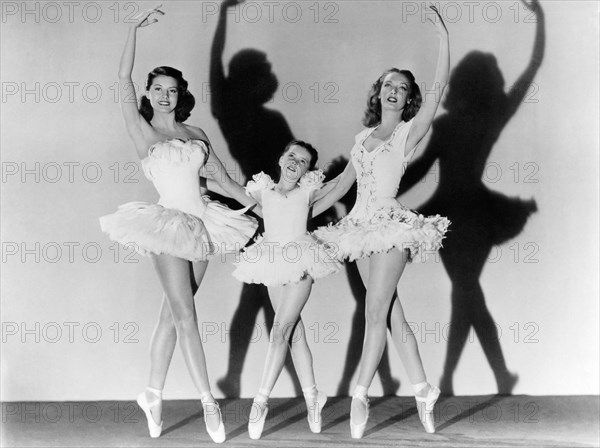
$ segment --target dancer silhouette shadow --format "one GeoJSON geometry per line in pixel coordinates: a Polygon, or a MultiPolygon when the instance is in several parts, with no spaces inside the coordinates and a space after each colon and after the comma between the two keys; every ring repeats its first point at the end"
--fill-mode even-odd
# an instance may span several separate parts
{"type": "MultiPolygon", "coordinates": [[[[350,392],[350,383],[357,369],[360,359],[365,330],[366,289],[359,274],[358,268],[355,262],[346,262],[345,267],[347,276],[352,295],[356,302],[356,306],[351,323],[351,332],[340,382],[337,391],[336,396],[347,396],[350,392]]],[[[392,377],[386,345],[377,370],[381,383],[384,395],[395,395],[401,383],[392,377]]],[[[341,218],[334,207],[309,221],[309,230],[335,222],[341,218]]],[[[349,160],[343,157],[339,157],[328,164],[325,174],[327,181],[337,177],[344,169],[349,160]]],[[[348,213],[356,201],[356,184],[349,191],[339,202],[344,206],[346,214],[348,213]]]]}
{"type": "Polygon", "coordinates": [[[399,195],[404,193],[424,177],[435,161],[439,160],[439,183],[432,197],[419,210],[423,215],[438,214],[449,217],[452,224],[439,254],[452,283],[451,301],[452,307],[447,353],[440,388],[445,395],[453,395],[453,376],[472,326],[495,376],[499,394],[510,395],[519,376],[508,371],[500,343],[496,325],[486,304],[479,278],[492,248],[517,236],[523,229],[530,214],[538,210],[535,201],[509,197],[488,189],[482,180],[488,158],[503,129],[523,101],[542,62],[545,42],[544,16],[538,0],[526,5],[536,13],[537,27],[533,52],[528,66],[508,93],[504,93],[504,79],[493,54],[476,51],[469,52],[453,70],[450,78],[448,95],[444,103],[447,113],[434,120],[431,138],[423,154],[409,165],[400,185],[399,195]]]}
{"type": "MultiPolygon", "coordinates": [[[[212,45],[210,72],[211,110],[218,123],[232,155],[238,164],[246,181],[251,179],[253,174],[263,171],[273,178],[278,178],[278,161],[281,151],[293,138],[289,125],[281,113],[264,106],[276,92],[278,82],[265,53],[255,49],[245,49],[236,53],[230,60],[228,75],[225,75],[222,59],[226,39],[227,9],[238,4],[237,0],[227,0],[222,3],[217,27],[212,45]]],[[[266,286],[258,284],[243,284],[239,304],[234,314],[230,328],[230,345],[227,374],[216,383],[227,398],[235,398],[240,396],[241,375],[250,342],[256,337],[255,326],[260,310],[264,312],[266,328],[261,328],[262,335],[269,335],[275,317],[266,286]]],[[[296,394],[301,396],[301,387],[293,371],[289,353],[284,367],[291,373],[296,394]]],[[[219,197],[224,203],[231,203],[228,199],[219,197]]],[[[263,232],[262,220],[258,231],[263,232]]]]}

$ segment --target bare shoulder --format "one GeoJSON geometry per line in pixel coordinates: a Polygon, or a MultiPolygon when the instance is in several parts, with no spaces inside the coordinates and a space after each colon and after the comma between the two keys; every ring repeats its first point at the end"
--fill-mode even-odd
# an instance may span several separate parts
{"type": "Polygon", "coordinates": [[[206,134],[200,127],[184,124],[184,127],[185,125],[187,131],[195,138],[203,140],[209,142],[208,136],[206,134]]]}

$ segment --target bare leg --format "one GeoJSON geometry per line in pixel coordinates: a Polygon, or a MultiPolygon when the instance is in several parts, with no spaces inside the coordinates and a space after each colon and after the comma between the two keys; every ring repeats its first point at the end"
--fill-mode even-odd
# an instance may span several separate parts
{"type": "MultiPolygon", "coordinates": [[[[197,318],[195,313],[194,298],[190,275],[189,262],[182,259],[163,254],[164,255],[154,255],[152,259],[165,293],[185,361],[191,377],[204,402],[214,401],[210,390],[205,357],[197,324],[197,318]]],[[[212,412],[207,415],[207,427],[216,432],[221,422],[220,413],[212,412]]]]}
{"type": "MultiPolygon", "coordinates": [[[[174,351],[177,339],[177,335],[174,322],[168,304],[167,299],[164,293],[158,319],[152,338],[150,346],[150,364],[149,387],[156,390],[163,391],[167,374],[174,351]]],[[[205,274],[209,262],[188,263],[192,271],[193,278],[191,285],[193,294],[195,294],[205,274]]],[[[157,423],[161,421],[162,409],[162,400],[159,400],[156,405],[151,407],[151,411],[153,418],[157,423]]],[[[146,391],[146,398],[148,402],[152,402],[157,397],[150,391],[146,391]]],[[[197,317],[194,306],[194,316],[197,320],[197,317]]]]}
{"type": "Polygon", "coordinates": [[[255,439],[260,438],[268,409],[267,403],[271,392],[283,368],[289,344],[297,373],[300,379],[309,414],[308,419],[312,432],[321,432],[320,412],[327,398],[324,394],[319,394],[316,388],[311,353],[306,340],[306,334],[304,326],[300,318],[300,314],[310,294],[313,281],[310,276],[297,283],[269,289],[269,294],[276,312],[274,321],[270,336],[269,347],[261,381],[260,389],[253,402],[254,417],[250,416],[248,428],[250,438],[255,439]]]}
{"type": "Polygon", "coordinates": [[[313,359],[312,354],[307,342],[305,327],[301,318],[300,317],[291,337],[289,345],[294,367],[303,391],[315,385],[315,379],[313,365],[313,359]]]}
{"type": "MultiPolygon", "coordinates": [[[[308,345],[306,337],[306,331],[301,317],[298,317],[297,322],[292,333],[288,339],[288,346],[289,346],[295,370],[300,382],[301,387],[303,390],[314,385],[315,383],[312,354],[308,345]]],[[[274,310],[278,309],[282,300],[287,300],[281,296],[286,294],[284,288],[271,288],[269,296],[274,310]]],[[[307,301],[312,287],[312,283],[308,286],[307,301]]],[[[277,322],[274,316],[274,321],[281,325],[278,320],[277,322]]]]}
{"type": "Polygon", "coordinates": [[[402,362],[406,369],[411,384],[417,384],[426,381],[426,377],[419,351],[416,338],[406,320],[404,312],[396,291],[395,291],[390,316],[390,330],[393,341],[402,362]]]}
{"type": "MultiPolygon", "coordinates": [[[[392,302],[389,310],[388,323],[392,339],[403,364],[407,371],[411,384],[417,384],[426,381],[426,377],[420,356],[416,339],[409,326],[406,320],[402,306],[398,296],[397,290],[395,287],[393,294],[392,302]]],[[[363,263],[359,265],[361,276],[367,283],[369,276],[368,264],[363,263]]]]}
{"type": "MultiPolygon", "coordinates": [[[[372,255],[368,261],[368,278],[362,278],[367,286],[366,303],[366,326],[357,385],[361,395],[365,396],[378,366],[386,344],[387,331],[387,317],[391,301],[400,278],[407,262],[407,254],[403,251],[393,250],[386,253],[372,255]]],[[[366,421],[368,409],[364,400],[352,400],[351,419],[357,424],[366,421]]],[[[360,273],[366,272],[362,261],[359,265],[360,273]]]]}
{"type": "MultiPolygon", "coordinates": [[[[365,377],[360,377],[355,394],[356,399],[365,396],[378,362],[370,353],[382,353],[382,349],[379,344],[385,345],[385,329],[383,333],[383,342],[378,339],[382,337],[380,327],[386,324],[385,319],[389,311],[389,324],[393,339],[401,359],[405,366],[416,397],[419,415],[426,431],[430,433],[435,432],[435,427],[433,415],[433,408],[439,394],[439,389],[431,387],[427,382],[419,352],[416,339],[406,321],[402,307],[396,292],[396,287],[407,261],[407,251],[394,251],[379,256],[375,255],[370,258],[367,283],[367,333],[363,350],[363,356],[367,362],[361,362],[361,374],[365,372],[365,377]],[[370,321],[375,323],[378,332],[375,336],[373,341],[369,341],[370,321]],[[382,277],[395,281],[386,285],[382,277]],[[381,304],[387,304],[387,308],[381,309],[381,304]],[[373,291],[373,284],[380,288],[373,291]],[[387,302],[385,296],[390,297],[387,302]],[[370,297],[374,298],[369,302],[370,297]]],[[[351,419],[351,427],[366,421],[368,414],[367,401],[362,399],[352,400],[351,419]]]]}
{"type": "MultiPolygon", "coordinates": [[[[240,380],[245,359],[255,328],[258,312],[264,310],[266,331],[270,333],[273,324],[274,312],[270,303],[267,287],[261,284],[243,284],[239,305],[231,321],[230,344],[228,367],[226,375],[217,381],[217,384],[227,398],[240,397],[240,380]]],[[[293,368],[291,359],[286,358],[285,368],[291,372],[293,368]]],[[[297,396],[301,390],[296,378],[292,376],[297,396]]]]}
{"type": "Polygon", "coordinates": [[[396,250],[385,253],[372,255],[369,260],[369,275],[367,280],[366,311],[366,327],[360,366],[360,371],[357,384],[364,387],[369,388],[380,360],[386,343],[387,318],[389,307],[398,283],[407,261],[407,255],[403,252],[396,250]]]}
{"type": "MultiPolygon", "coordinates": [[[[278,290],[270,289],[269,294],[273,301],[274,308],[276,309],[274,322],[269,343],[269,347],[261,382],[260,390],[272,390],[280,374],[284,364],[288,346],[291,339],[294,360],[309,363],[309,367],[303,366],[298,372],[302,386],[306,387],[308,381],[314,385],[314,375],[312,371],[312,357],[306,341],[304,326],[299,324],[300,313],[309,297],[312,286],[312,278],[308,277],[300,282],[283,286],[278,290]],[[297,327],[300,331],[295,334],[297,327]],[[278,298],[273,299],[277,294],[278,298]]],[[[298,367],[295,361],[296,369],[298,367]]]]}
{"type": "MultiPolygon", "coordinates": [[[[368,261],[363,264],[364,273],[360,272],[358,266],[358,262],[347,263],[346,268],[351,289],[353,295],[357,306],[352,318],[351,327],[352,331],[347,346],[348,347],[343,371],[340,384],[337,391],[337,396],[347,395],[350,391],[350,382],[359,364],[361,352],[355,349],[364,340],[365,330],[365,302],[366,290],[363,283],[368,277],[368,261]]],[[[385,347],[377,372],[379,375],[383,389],[385,395],[395,395],[398,389],[400,384],[398,380],[392,377],[387,352],[387,347],[385,347]]]]}

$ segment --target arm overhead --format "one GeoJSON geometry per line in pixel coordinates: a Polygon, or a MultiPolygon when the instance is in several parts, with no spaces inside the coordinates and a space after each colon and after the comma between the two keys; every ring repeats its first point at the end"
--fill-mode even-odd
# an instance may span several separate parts
{"type": "Polygon", "coordinates": [[[121,58],[118,72],[120,88],[120,104],[127,131],[134,143],[139,157],[144,158],[147,154],[148,144],[145,138],[146,131],[151,127],[140,114],[138,108],[134,84],[132,80],[132,73],[134,64],[136,43],[136,37],[137,29],[151,25],[158,22],[157,15],[165,15],[159,8],[163,5],[159,5],[140,14],[129,28],[126,42],[121,58]]]}
{"type": "Polygon", "coordinates": [[[440,44],[436,69],[433,86],[435,91],[435,95],[429,95],[428,101],[424,102],[415,117],[408,137],[405,152],[407,155],[419,143],[426,134],[432,123],[445,89],[448,83],[450,62],[449,47],[449,38],[448,31],[439,12],[435,6],[431,5],[430,7],[436,14],[438,20],[426,19],[435,26],[439,38],[440,44]]]}

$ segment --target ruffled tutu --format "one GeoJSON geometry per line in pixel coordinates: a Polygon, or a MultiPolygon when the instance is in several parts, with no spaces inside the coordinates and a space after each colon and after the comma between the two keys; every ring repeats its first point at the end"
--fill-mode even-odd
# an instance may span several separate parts
{"type": "Polygon", "coordinates": [[[204,261],[210,256],[227,251],[240,251],[253,235],[257,227],[256,220],[243,214],[245,210],[234,211],[216,201],[208,201],[202,219],[194,215],[172,208],[168,208],[161,205],[141,202],[132,202],[121,205],[115,213],[99,218],[102,231],[108,234],[111,239],[125,245],[130,244],[141,255],[158,254],[167,254],[192,261],[204,261]]]}
{"type": "Polygon", "coordinates": [[[297,282],[309,275],[315,280],[337,272],[342,266],[328,249],[315,238],[308,233],[288,243],[265,242],[263,235],[259,237],[253,245],[246,248],[239,256],[239,260],[235,264],[234,277],[245,283],[256,283],[271,286],[278,286],[297,282]]]}
{"type": "Polygon", "coordinates": [[[314,233],[319,239],[325,241],[338,260],[347,259],[351,261],[369,256],[375,253],[387,252],[394,248],[409,249],[409,260],[417,262],[424,261],[426,255],[439,249],[450,222],[447,218],[438,215],[425,217],[403,207],[384,207],[379,209],[368,218],[361,218],[348,215],[334,225],[330,225],[316,229],[314,233]]]}

